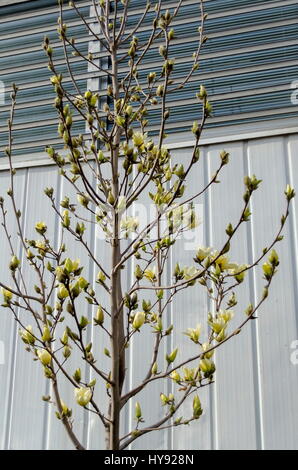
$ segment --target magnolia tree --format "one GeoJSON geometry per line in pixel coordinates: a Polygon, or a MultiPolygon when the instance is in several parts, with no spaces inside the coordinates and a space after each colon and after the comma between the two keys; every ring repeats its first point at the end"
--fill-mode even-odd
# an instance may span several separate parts
{"type": "Polygon", "coordinates": [[[65,53],[65,61],[74,92],[69,91],[55,64],[55,54],[46,36],[43,47],[48,57],[51,80],[56,96],[54,103],[57,113],[58,132],[64,144],[59,149],[47,147],[46,151],[59,169],[61,175],[74,189],[60,201],[52,188],[46,188],[45,192],[61,225],[60,244],[50,240],[46,221],[36,222],[37,239],[28,239],[23,231],[22,216],[15,193],[15,173],[13,158],[13,127],[17,90],[14,85],[11,115],[9,122],[9,142],[6,152],[10,165],[11,182],[8,194],[16,220],[23,254],[22,262],[18,259],[7,221],[7,205],[2,197],[0,203],[4,229],[11,251],[10,273],[13,287],[1,283],[4,300],[3,304],[19,324],[21,338],[51,385],[51,394],[42,398],[51,403],[76,449],[85,449],[74,430],[75,412],[62,400],[60,382],[66,381],[78,405],[88,413],[93,413],[102,424],[107,449],[125,449],[140,436],[157,430],[184,425],[199,419],[203,412],[199,390],[213,383],[215,374],[214,351],[238,334],[253,318],[266,298],[279,262],[274,246],[282,237],[281,233],[289,213],[289,205],[295,191],[289,186],[285,189],[286,207],[278,232],[272,236],[272,242],[250,265],[230,263],[228,253],[235,235],[241,225],[250,221],[250,198],[261,182],[254,175],[245,177],[243,201],[238,220],[227,225],[225,242],[218,249],[200,246],[194,254],[192,266],[175,265],[171,281],[167,280],[168,261],[179,237],[187,230],[194,230],[197,224],[194,203],[218,181],[218,175],[229,162],[229,154],[223,150],[220,154],[218,168],[210,181],[195,194],[188,194],[186,188],[188,177],[200,164],[199,140],[206,120],[213,111],[206,90],[202,85],[194,98],[200,105],[201,111],[191,130],[194,137],[193,148],[181,163],[174,163],[172,153],[166,146],[167,121],[170,115],[169,98],[184,88],[198,68],[201,48],[207,39],[204,33],[205,14],[202,1],[198,13],[201,24],[198,30],[198,46],[193,55],[192,64],[182,79],[175,71],[175,61],[172,56],[175,22],[183,5],[182,0],[169,10],[164,9],[161,0],[154,5],[147,4],[136,23],[131,25],[129,0],[93,0],[94,24],[82,15],[79,5],[74,2],[69,3],[106,59],[101,62],[96,55],[82,53],[75,39],[69,36],[63,17],[65,8],[60,0],[59,5],[58,33],[65,53]],[[193,341],[193,355],[187,358],[176,348],[162,353],[166,339],[176,331],[175,320],[169,323],[169,308],[176,294],[188,289],[203,289],[210,300],[211,311],[206,313],[206,324],[192,325],[185,331],[185,341],[193,341]],[[228,328],[237,300],[235,290],[245,279],[246,273],[262,262],[264,286],[257,303],[248,305],[240,315],[237,328],[228,328]],[[154,333],[151,360],[143,363],[143,378],[131,388],[126,377],[133,374],[134,363],[126,362],[127,352],[134,335],[148,335],[148,330],[154,333]],[[72,70],[71,54],[82,59],[105,80],[104,95],[93,89],[81,89],[72,70]],[[142,414],[142,403],[138,395],[153,382],[160,385],[160,398],[152,407],[163,407],[162,418],[155,422],[146,422],[142,414]],[[139,198],[155,208],[151,219],[141,227],[130,210],[139,198]],[[135,426],[122,436],[120,427],[122,409],[132,401],[135,412],[135,426]],[[94,226],[104,234],[101,253],[96,255],[89,242],[88,233],[94,226]],[[159,67],[145,75],[139,68],[154,49],[159,55],[159,67]],[[66,237],[69,244],[80,244],[86,259],[71,259],[67,254],[66,237]],[[152,109],[159,113],[159,130],[150,134],[150,115],[152,109]],[[74,118],[83,120],[87,133],[78,136],[73,129],[74,118]],[[95,280],[89,279],[84,265],[88,259],[98,274],[95,280]],[[31,269],[36,279],[34,288],[27,285],[24,269],[31,269]],[[181,416],[182,404],[190,400],[189,416],[181,416]],[[128,288],[128,269],[134,259],[134,275],[128,288]],[[149,34],[137,37],[144,24],[150,24],[149,34]],[[103,350],[93,346],[95,341],[103,344],[104,338],[110,345],[103,350]],[[104,390],[106,401],[96,399],[96,390],[104,390]],[[165,394],[166,383],[171,380],[173,393],[165,394]],[[86,378],[85,370],[92,370],[92,382],[86,378]],[[110,264],[105,263],[100,255],[108,253],[110,264]],[[90,328],[93,332],[93,345],[90,340],[90,328]]]}

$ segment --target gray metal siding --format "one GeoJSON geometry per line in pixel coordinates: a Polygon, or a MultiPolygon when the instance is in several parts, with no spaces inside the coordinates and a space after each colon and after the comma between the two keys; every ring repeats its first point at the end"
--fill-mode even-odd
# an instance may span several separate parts
{"type": "MultiPolygon", "coordinates": [[[[133,448],[164,449],[257,449],[298,449],[298,365],[291,364],[292,342],[298,338],[297,251],[297,201],[295,201],[285,233],[285,239],[278,247],[281,264],[268,300],[259,313],[259,320],[250,323],[243,332],[216,353],[216,383],[200,394],[205,413],[199,421],[189,426],[168,431],[152,433],[137,441],[133,448]]],[[[216,185],[202,200],[204,243],[216,246],[223,240],[226,225],[237,218],[243,190],[243,175],[253,172],[264,181],[252,201],[252,223],[243,226],[232,249],[231,258],[240,262],[249,262],[271,239],[272,232],[276,231],[284,204],[283,190],[288,181],[298,188],[297,166],[298,136],[294,134],[203,146],[200,166],[189,183],[189,193],[204,185],[214,170],[219,152],[223,147],[231,153],[231,162],[223,171],[220,185],[216,185]]],[[[16,325],[5,309],[0,308],[1,322],[0,339],[5,345],[5,363],[0,366],[0,393],[3,401],[0,410],[0,446],[8,449],[72,448],[61,424],[55,417],[53,408],[41,402],[41,395],[49,392],[39,364],[34,363],[18,337],[16,325]]],[[[46,220],[52,238],[57,241],[59,236],[58,225],[45,196],[41,196],[44,186],[53,186],[61,197],[68,192],[58,177],[54,167],[44,166],[18,170],[17,179],[18,197],[25,214],[24,221],[27,236],[33,236],[33,225],[38,220],[46,220]]],[[[181,346],[181,357],[194,353],[194,346],[189,343],[181,332],[201,321],[204,325],[209,307],[201,289],[197,286],[180,294],[173,306],[170,315],[177,325],[177,332],[165,346],[163,353],[174,345],[181,346]]],[[[74,409],[75,428],[89,448],[104,448],[103,431],[93,416],[88,417],[74,402],[72,388],[62,385],[62,398],[74,409]]],[[[130,385],[142,376],[142,364],[148,360],[152,335],[149,331],[145,342],[138,334],[128,352],[128,360],[133,372],[129,379],[130,385]]],[[[234,325],[244,316],[243,309],[260,294],[263,286],[261,268],[239,290],[239,303],[235,309],[234,325]]],[[[159,392],[170,390],[171,383],[154,385],[139,397],[144,415],[149,421],[163,411],[154,411],[154,401],[159,402],[159,392]]],[[[171,263],[189,264],[193,252],[184,250],[183,240],[179,242],[171,263]]],[[[0,278],[6,279],[9,254],[4,238],[1,233],[1,255],[0,278]]],[[[93,232],[87,236],[96,253],[108,264],[107,254],[102,241],[98,240],[93,232]]],[[[123,412],[123,432],[127,432],[133,423],[133,403],[123,412]]],[[[4,194],[9,184],[7,172],[3,170],[0,174],[0,193],[4,194]]],[[[69,254],[88,261],[83,252],[79,252],[77,245],[71,245],[69,254]]],[[[182,160],[187,156],[188,149],[174,151],[175,158],[182,160]]],[[[104,346],[101,338],[93,337],[95,348],[101,352],[104,346]]],[[[97,391],[99,400],[104,403],[105,391],[98,386],[97,391]]],[[[13,218],[8,218],[13,234],[16,230],[13,218]]],[[[86,267],[86,272],[92,280],[91,267],[86,267]]],[[[26,271],[26,278],[31,284],[31,273],[26,271]]],[[[183,413],[191,412],[189,403],[183,413]]]]}

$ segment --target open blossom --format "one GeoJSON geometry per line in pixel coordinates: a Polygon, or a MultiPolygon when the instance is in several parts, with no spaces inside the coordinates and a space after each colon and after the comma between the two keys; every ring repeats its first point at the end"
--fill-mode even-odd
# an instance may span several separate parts
{"type": "Polygon", "coordinates": [[[123,217],[121,220],[120,226],[121,230],[122,230],[128,233],[135,232],[137,229],[139,225],[139,221],[137,217],[127,216],[128,217],[123,217]]]}
{"type": "Polygon", "coordinates": [[[234,316],[234,312],[231,310],[220,310],[216,318],[209,321],[208,322],[213,331],[217,334],[221,333],[221,331],[225,330],[229,322],[234,316]]]}
{"type": "Polygon", "coordinates": [[[37,240],[35,243],[35,247],[38,249],[39,253],[39,254],[44,255],[47,249],[45,242],[41,240],[37,240]]]}
{"type": "MultiPolygon", "coordinates": [[[[237,268],[237,266],[235,263],[231,263],[228,256],[226,255],[222,255],[218,257],[218,258],[215,262],[216,266],[218,266],[219,267],[221,271],[237,268]]],[[[215,253],[217,254],[213,254],[213,259],[217,257],[215,256],[218,256],[218,252],[215,253]]]]}
{"type": "Polygon", "coordinates": [[[201,325],[199,324],[195,327],[197,328],[188,328],[185,333],[193,342],[197,344],[199,342],[199,338],[201,333],[201,325]]]}
{"type": "Polygon", "coordinates": [[[210,247],[200,247],[197,252],[196,255],[196,259],[200,262],[201,262],[211,254],[212,248],[210,247]]]}
{"type": "Polygon", "coordinates": [[[157,281],[156,280],[156,266],[155,266],[151,269],[146,269],[144,272],[144,276],[151,282],[157,281]]]}
{"type": "Polygon", "coordinates": [[[235,266],[231,269],[231,274],[233,274],[235,278],[239,283],[243,282],[246,272],[246,268],[249,267],[245,264],[237,265],[236,263],[235,266]]]}
{"type": "Polygon", "coordinates": [[[183,268],[183,278],[186,280],[188,280],[192,278],[198,273],[197,269],[193,266],[187,267],[187,266],[183,268]]]}
{"type": "Polygon", "coordinates": [[[126,197],[122,195],[123,196],[119,196],[117,204],[117,209],[119,212],[123,211],[126,207],[127,198],[126,197]]]}

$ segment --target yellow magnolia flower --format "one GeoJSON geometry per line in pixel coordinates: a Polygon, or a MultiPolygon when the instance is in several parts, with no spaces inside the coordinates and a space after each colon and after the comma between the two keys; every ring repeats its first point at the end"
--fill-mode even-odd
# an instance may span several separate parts
{"type": "MultiPolygon", "coordinates": [[[[230,269],[234,269],[237,265],[234,264],[236,263],[230,263],[229,258],[229,257],[225,255],[221,255],[215,262],[216,266],[218,266],[221,272],[222,271],[228,270],[230,269]]],[[[217,255],[213,257],[215,258],[217,255]]]]}
{"type": "Polygon", "coordinates": [[[132,325],[134,329],[139,330],[144,323],[145,323],[146,317],[145,312],[139,311],[139,313],[138,311],[134,317],[132,325]]]}
{"type": "Polygon", "coordinates": [[[35,343],[35,339],[33,335],[33,329],[31,325],[28,325],[25,329],[20,331],[20,334],[21,338],[24,342],[24,343],[32,345],[35,343]]]}
{"type": "Polygon", "coordinates": [[[117,209],[119,212],[123,211],[126,207],[127,198],[123,195],[118,198],[117,207],[117,209]]]}
{"type": "Polygon", "coordinates": [[[245,264],[243,264],[239,265],[235,264],[235,265],[231,271],[231,274],[233,274],[238,283],[244,282],[243,281],[245,277],[246,271],[242,271],[245,270],[248,266],[245,264]]]}
{"type": "Polygon", "coordinates": [[[192,382],[194,379],[196,372],[197,371],[193,368],[185,368],[183,369],[184,375],[184,381],[188,382],[192,382]]]}
{"type": "Polygon", "coordinates": [[[178,382],[181,380],[180,374],[176,371],[173,371],[170,375],[170,377],[173,381],[178,382]]]}
{"type": "Polygon", "coordinates": [[[231,310],[220,310],[220,311],[215,319],[208,321],[208,323],[214,332],[217,334],[221,333],[227,326],[229,321],[233,318],[234,314],[235,313],[231,310]]]}
{"type": "Polygon", "coordinates": [[[197,344],[199,342],[199,338],[201,333],[201,326],[199,323],[196,328],[188,328],[185,333],[193,342],[197,344]]]}
{"type": "Polygon", "coordinates": [[[213,346],[208,343],[203,343],[202,345],[202,349],[204,352],[205,353],[204,356],[205,357],[208,359],[209,359],[213,356],[214,352],[214,350],[209,351],[209,349],[213,346]]]}
{"type": "Polygon", "coordinates": [[[35,245],[39,252],[39,254],[44,255],[47,249],[45,242],[40,240],[37,240],[35,243],[35,245]]]}
{"type": "Polygon", "coordinates": [[[213,373],[215,370],[215,365],[212,360],[211,362],[209,359],[201,359],[199,365],[200,368],[203,373],[213,373]]]}
{"type": "Polygon", "coordinates": [[[197,419],[201,416],[202,412],[203,412],[201,407],[201,403],[198,395],[195,395],[193,399],[193,417],[197,419]]]}
{"type": "Polygon", "coordinates": [[[8,303],[12,300],[13,295],[12,292],[6,289],[2,288],[2,292],[4,299],[5,302],[8,303]]]}
{"type": "Polygon", "coordinates": [[[128,217],[123,217],[121,220],[120,226],[121,230],[128,232],[126,233],[136,232],[137,229],[139,225],[139,221],[137,217],[127,216],[128,217]]]}
{"type": "Polygon", "coordinates": [[[35,229],[38,233],[43,234],[46,232],[47,228],[47,226],[45,222],[38,222],[37,224],[36,222],[35,229]]]}
{"type": "Polygon", "coordinates": [[[132,139],[135,146],[139,148],[143,146],[145,142],[145,140],[147,136],[146,134],[142,134],[141,132],[135,132],[133,135],[132,139]]]}
{"type": "Polygon", "coordinates": [[[51,359],[52,359],[50,354],[47,350],[43,349],[39,349],[37,352],[38,357],[42,364],[45,366],[49,365],[51,363],[51,359]]]}
{"type": "Polygon", "coordinates": [[[196,259],[200,262],[201,262],[211,254],[212,248],[210,247],[200,247],[197,252],[196,255],[196,259]]]}
{"type": "Polygon", "coordinates": [[[58,290],[58,294],[57,294],[59,299],[62,300],[66,298],[67,296],[68,298],[69,293],[65,286],[62,284],[61,283],[58,290]]]}
{"type": "Polygon", "coordinates": [[[183,270],[183,278],[186,280],[188,280],[195,276],[198,272],[196,268],[193,266],[191,267],[184,267],[183,270]]]}
{"type": "Polygon", "coordinates": [[[151,282],[155,282],[156,280],[156,266],[155,266],[151,269],[146,269],[144,272],[144,276],[151,282]]]}
{"type": "Polygon", "coordinates": [[[81,406],[85,407],[90,401],[92,397],[92,390],[88,387],[79,387],[81,388],[76,388],[74,391],[76,402],[81,406]]]}

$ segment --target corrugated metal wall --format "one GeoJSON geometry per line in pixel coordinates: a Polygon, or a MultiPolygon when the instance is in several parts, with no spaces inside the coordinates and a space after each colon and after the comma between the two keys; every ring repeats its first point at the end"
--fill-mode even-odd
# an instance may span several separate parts
{"type": "MultiPolygon", "coordinates": [[[[298,366],[291,362],[294,357],[294,341],[298,339],[297,244],[297,200],[289,222],[286,227],[285,240],[277,247],[282,261],[269,299],[259,313],[259,320],[251,323],[245,330],[216,353],[216,383],[201,394],[204,411],[202,418],[193,425],[169,431],[151,433],[138,441],[133,448],[160,449],[257,449],[298,449],[298,366]]],[[[248,262],[270,242],[272,233],[276,232],[285,201],[283,191],[288,181],[298,188],[298,136],[295,134],[204,146],[202,150],[202,160],[198,170],[189,183],[190,193],[203,186],[213,172],[218,159],[218,153],[223,147],[231,153],[231,162],[223,171],[220,185],[216,185],[200,202],[203,213],[202,227],[206,244],[217,247],[223,239],[226,224],[237,220],[243,189],[243,175],[254,173],[264,181],[255,196],[252,207],[252,224],[244,225],[232,250],[231,257],[238,262],[248,262]]],[[[17,327],[5,309],[0,308],[1,324],[0,339],[3,343],[5,356],[0,368],[0,447],[7,449],[71,448],[61,424],[55,417],[53,408],[41,401],[41,395],[49,392],[40,365],[33,362],[31,356],[24,352],[24,346],[18,338],[17,327]]],[[[59,236],[59,229],[46,197],[41,195],[45,186],[53,186],[61,198],[67,190],[61,183],[53,166],[44,166],[18,170],[17,179],[18,197],[24,212],[24,224],[27,237],[34,236],[34,222],[45,219],[54,240],[59,236]]],[[[169,341],[178,346],[183,345],[183,355],[192,354],[194,348],[181,333],[187,327],[206,321],[208,306],[202,290],[197,286],[179,296],[170,313],[177,324],[177,334],[169,341]]],[[[74,402],[73,389],[63,390],[63,400],[74,409],[75,429],[89,448],[103,447],[103,430],[91,415],[90,420],[74,402]]],[[[130,385],[142,375],[142,365],[148,358],[152,334],[148,333],[146,341],[137,335],[128,353],[128,359],[133,375],[129,379],[130,385]]],[[[235,323],[243,317],[243,309],[260,294],[263,284],[259,268],[246,284],[241,286],[238,305],[235,309],[235,323]]],[[[170,384],[162,385],[156,384],[139,397],[145,419],[155,419],[154,402],[159,402],[159,393],[170,389],[170,384]]],[[[181,240],[172,263],[179,261],[182,265],[190,262],[193,252],[185,250],[185,246],[181,240]]],[[[0,279],[7,277],[8,249],[1,233],[1,254],[0,279]]],[[[97,255],[107,263],[103,242],[90,233],[90,242],[97,255]]],[[[128,431],[133,423],[133,415],[128,407],[123,415],[123,432],[128,431]]],[[[0,176],[0,193],[4,194],[9,184],[7,171],[1,171],[0,176]]],[[[87,259],[75,246],[71,246],[69,255],[87,259]]],[[[101,338],[93,338],[95,350],[102,350],[104,346],[101,338]]],[[[174,152],[181,161],[187,155],[187,149],[174,152]]],[[[14,221],[9,219],[12,234],[17,232],[14,221]]],[[[99,399],[104,403],[105,390],[99,390],[99,399]]],[[[90,266],[86,271],[91,279],[94,274],[90,266]]],[[[26,273],[26,279],[32,283],[30,272],[26,273]]],[[[190,408],[185,405],[185,416],[190,408]]],[[[172,344],[168,344],[165,349],[171,349],[172,344]]]]}

